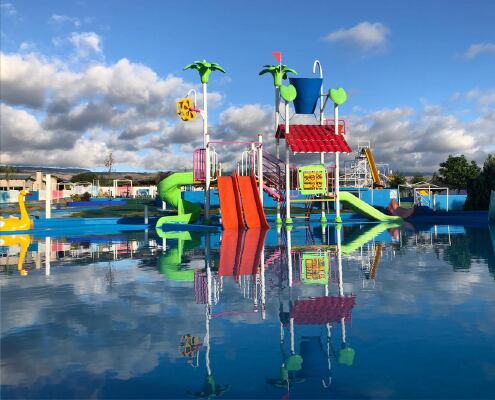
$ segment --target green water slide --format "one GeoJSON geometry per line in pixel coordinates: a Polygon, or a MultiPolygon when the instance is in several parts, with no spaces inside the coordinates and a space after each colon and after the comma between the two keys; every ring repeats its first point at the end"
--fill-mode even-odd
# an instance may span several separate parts
{"type": "Polygon", "coordinates": [[[344,202],[351,208],[355,211],[371,219],[372,219],[384,222],[393,221],[397,222],[402,220],[402,218],[397,216],[386,215],[367,203],[361,200],[350,192],[340,191],[340,201],[344,202]]]}
{"type": "Polygon", "coordinates": [[[161,217],[157,222],[156,226],[159,227],[165,223],[174,223],[172,222],[189,223],[194,222],[199,218],[201,211],[201,207],[196,204],[190,202],[182,199],[181,192],[181,186],[194,184],[193,172],[181,172],[179,173],[174,173],[161,181],[158,185],[158,193],[160,198],[168,204],[177,209],[177,215],[173,215],[161,217]]]}

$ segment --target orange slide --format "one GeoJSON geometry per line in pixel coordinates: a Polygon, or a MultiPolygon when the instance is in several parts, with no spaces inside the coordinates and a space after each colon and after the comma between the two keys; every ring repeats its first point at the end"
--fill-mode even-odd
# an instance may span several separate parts
{"type": "Polygon", "coordinates": [[[232,177],[222,176],[218,177],[218,187],[220,203],[220,207],[222,215],[222,222],[224,229],[241,228],[269,228],[261,201],[255,178],[254,176],[240,176],[235,172],[232,177]]]}
{"type": "Polygon", "coordinates": [[[234,176],[219,176],[217,181],[221,212],[222,212],[222,224],[224,229],[245,229],[244,218],[243,220],[239,191],[235,173],[234,176]]]}

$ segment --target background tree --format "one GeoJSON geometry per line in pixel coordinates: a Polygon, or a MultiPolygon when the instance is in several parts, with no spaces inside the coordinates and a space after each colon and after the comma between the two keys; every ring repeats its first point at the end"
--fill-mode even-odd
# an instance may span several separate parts
{"type": "Polygon", "coordinates": [[[17,173],[17,171],[18,171],[16,167],[8,165],[4,165],[6,166],[0,166],[0,172],[2,172],[4,177],[5,180],[6,178],[7,187],[8,192],[10,189],[10,181],[12,177],[13,174],[17,173]]]}
{"type": "Polygon", "coordinates": [[[458,156],[449,155],[446,161],[440,163],[439,176],[444,184],[455,190],[466,189],[469,181],[478,177],[480,173],[480,169],[474,161],[469,162],[464,155],[458,156]]]}
{"type": "Polygon", "coordinates": [[[96,173],[92,172],[84,172],[72,176],[70,179],[71,182],[93,182],[93,181],[98,179],[98,175],[96,173]]]}
{"type": "Polygon", "coordinates": [[[406,183],[406,178],[402,172],[397,171],[390,175],[389,178],[389,183],[391,188],[396,188],[399,186],[397,185],[402,185],[406,183]]]}
{"type": "Polygon", "coordinates": [[[412,184],[416,184],[418,183],[427,181],[427,177],[426,179],[424,176],[417,174],[412,177],[411,182],[412,184]]]}
{"type": "Polygon", "coordinates": [[[106,166],[108,170],[109,175],[112,171],[113,167],[115,163],[115,160],[113,156],[113,152],[111,151],[110,151],[104,161],[105,168],[106,166]]]}
{"type": "Polygon", "coordinates": [[[469,210],[487,210],[489,206],[490,195],[492,190],[495,190],[495,155],[489,155],[484,163],[482,171],[477,178],[468,182],[468,193],[465,205],[465,208],[469,210]]]}

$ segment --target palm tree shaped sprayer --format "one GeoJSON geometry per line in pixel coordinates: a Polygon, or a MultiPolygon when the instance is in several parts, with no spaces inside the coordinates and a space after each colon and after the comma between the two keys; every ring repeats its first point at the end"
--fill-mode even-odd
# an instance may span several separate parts
{"type": "Polygon", "coordinates": [[[287,65],[283,64],[277,65],[264,65],[263,70],[259,72],[259,75],[262,75],[266,73],[270,73],[273,78],[273,83],[275,88],[280,88],[283,79],[287,79],[287,74],[289,73],[298,74],[295,70],[291,68],[287,68],[287,65]]]}
{"type": "MultiPolygon", "coordinates": [[[[209,148],[208,144],[209,140],[208,131],[208,119],[207,96],[207,87],[211,73],[214,71],[227,72],[218,63],[210,63],[205,60],[201,61],[195,61],[191,64],[185,66],[183,70],[193,69],[198,71],[199,73],[203,89],[203,108],[202,112],[203,120],[203,136],[205,152],[205,159],[209,161],[209,148]]],[[[205,191],[205,220],[209,221],[210,197],[210,163],[206,161],[205,170],[206,174],[205,191]]]]}

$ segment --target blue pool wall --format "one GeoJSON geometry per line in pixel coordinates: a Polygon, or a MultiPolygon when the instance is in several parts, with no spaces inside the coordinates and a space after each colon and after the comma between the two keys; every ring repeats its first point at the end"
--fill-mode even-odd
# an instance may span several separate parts
{"type": "MultiPolygon", "coordinates": [[[[360,195],[359,196],[362,200],[374,206],[386,207],[390,204],[391,198],[391,193],[392,189],[382,189],[378,190],[362,189],[349,189],[345,188],[344,190],[348,190],[360,195]]],[[[459,211],[463,210],[467,195],[463,194],[459,195],[449,195],[448,198],[449,211],[459,211]]],[[[204,198],[204,191],[186,191],[182,193],[184,199],[203,206],[204,198]]],[[[447,195],[436,195],[436,210],[447,210],[447,195]]],[[[211,207],[219,207],[218,191],[214,188],[211,192],[211,207]]],[[[276,207],[276,202],[264,192],[263,201],[265,207],[276,207]]],[[[431,198],[429,202],[426,196],[422,196],[422,205],[431,204],[431,198]]],[[[412,201],[412,199],[407,199],[408,201],[412,201]]],[[[298,197],[303,198],[303,196],[298,197]]]]}

